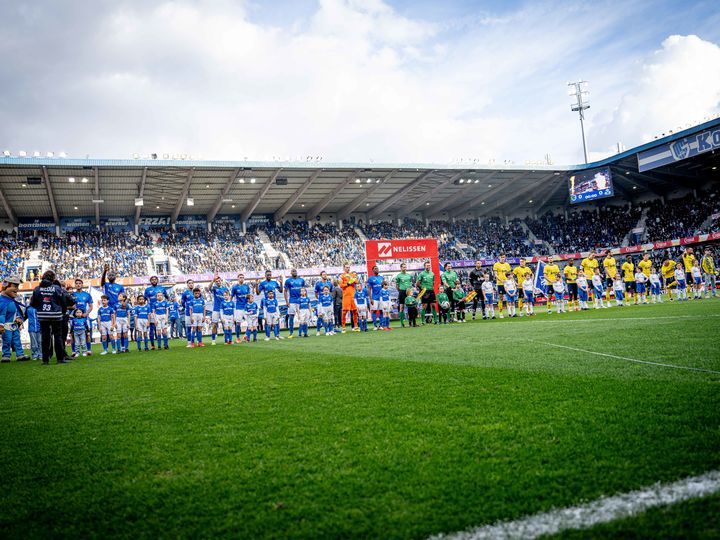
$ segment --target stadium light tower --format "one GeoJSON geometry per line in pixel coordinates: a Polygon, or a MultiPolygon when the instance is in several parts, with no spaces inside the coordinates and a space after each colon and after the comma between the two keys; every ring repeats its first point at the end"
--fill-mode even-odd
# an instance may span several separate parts
{"type": "Polygon", "coordinates": [[[585,164],[588,163],[586,140],[584,128],[584,110],[591,108],[588,99],[588,82],[583,80],[581,81],[568,83],[568,95],[572,98],[571,109],[574,112],[578,112],[580,120],[585,164]]]}

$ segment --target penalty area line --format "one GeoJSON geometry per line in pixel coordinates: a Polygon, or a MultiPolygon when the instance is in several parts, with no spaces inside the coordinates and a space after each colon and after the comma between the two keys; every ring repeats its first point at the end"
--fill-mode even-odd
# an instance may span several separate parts
{"type": "Polygon", "coordinates": [[[574,529],[586,529],[600,524],[631,517],[656,507],[667,506],[691,499],[704,497],[720,492],[720,471],[711,471],[702,475],[688,478],[666,484],[657,484],[638,490],[607,497],[603,497],[581,505],[535,514],[518,520],[500,522],[459,532],[432,536],[429,540],[532,539],[574,529]]]}
{"type": "Polygon", "coordinates": [[[531,342],[574,351],[622,360],[635,363],[650,365],[669,368],[716,374],[720,374],[720,371],[713,370],[688,366],[683,366],[658,362],[648,361],[621,356],[589,350],[548,342],[532,340],[527,340],[531,342]]]}

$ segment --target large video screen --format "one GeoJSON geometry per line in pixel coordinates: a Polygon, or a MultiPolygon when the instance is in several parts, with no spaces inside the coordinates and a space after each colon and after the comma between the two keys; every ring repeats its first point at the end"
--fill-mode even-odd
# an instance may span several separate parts
{"type": "Polygon", "coordinates": [[[569,177],[569,181],[570,203],[577,203],[614,196],[611,172],[609,166],[604,168],[582,171],[574,174],[569,177]]]}

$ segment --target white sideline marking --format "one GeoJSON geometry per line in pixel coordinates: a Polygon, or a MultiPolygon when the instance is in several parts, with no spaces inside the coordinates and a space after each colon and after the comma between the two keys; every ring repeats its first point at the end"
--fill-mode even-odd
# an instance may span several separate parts
{"type": "Polygon", "coordinates": [[[720,314],[712,314],[700,316],[691,315],[648,317],[625,317],[603,318],[571,319],[563,319],[563,314],[558,314],[553,311],[553,315],[559,315],[555,320],[533,320],[533,324],[556,324],[560,323],[564,324],[573,323],[590,323],[600,321],[631,321],[635,320],[646,321],[662,320],[691,319],[699,319],[720,317],[720,314]]]}
{"type": "Polygon", "coordinates": [[[535,343],[539,343],[549,346],[571,350],[579,352],[618,359],[636,363],[672,368],[677,369],[695,371],[716,374],[720,374],[720,371],[700,368],[663,363],[658,362],[646,361],[610,354],[587,350],[548,342],[532,340],[527,340],[535,343]]]}
{"type": "Polygon", "coordinates": [[[687,500],[711,495],[720,491],[720,471],[711,471],[702,475],[681,480],[668,484],[656,484],[646,488],[609,497],[603,497],[585,504],[536,514],[518,520],[501,522],[455,533],[432,536],[430,540],[532,539],[571,529],[586,529],[596,525],[634,516],[655,507],[670,505],[687,500]]]}

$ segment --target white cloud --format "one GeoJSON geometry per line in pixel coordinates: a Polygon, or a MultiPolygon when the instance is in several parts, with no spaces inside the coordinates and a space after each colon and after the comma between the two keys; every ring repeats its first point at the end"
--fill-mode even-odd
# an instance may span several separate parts
{"type": "MultiPolygon", "coordinates": [[[[623,10],[604,4],[559,9],[555,4],[533,4],[500,17],[484,13],[468,23],[428,21],[401,15],[383,0],[321,0],[311,14],[286,26],[256,22],[246,4],[227,0],[177,0],[156,4],[127,0],[106,4],[93,19],[76,22],[79,13],[88,14],[82,3],[62,20],[36,9],[12,22],[12,33],[0,40],[0,54],[24,47],[36,61],[30,64],[18,61],[6,65],[5,96],[0,96],[0,139],[12,148],[66,150],[75,155],[122,157],[134,152],[186,152],[216,158],[322,155],[329,161],[445,162],[458,157],[537,159],[550,152],[557,162],[577,162],[581,156],[578,126],[565,98],[565,80],[579,75],[571,71],[588,63],[587,50],[593,51],[600,87],[612,88],[632,68],[633,56],[609,69],[615,58],[606,47],[608,31],[632,15],[632,3],[623,10]],[[572,28],[583,28],[583,40],[579,38],[572,28]]],[[[676,102],[678,81],[671,73],[680,71],[687,80],[702,75],[705,95],[719,88],[717,77],[688,68],[714,59],[715,45],[692,38],[670,38],[642,71],[646,86],[654,91],[654,103],[676,102]]],[[[650,106],[639,109],[633,88],[623,99],[616,91],[606,91],[590,119],[590,147],[599,151],[619,139],[631,144],[656,115],[667,126],[666,117],[650,106]]],[[[679,118],[712,105],[693,95],[693,104],[675,115],[679,118]]]]}
{"type": "Polygon", "coordinates": [[[600,113],[600,120],[591,129],[595,158],[604,157],[608,154],[602,149],[612,147],[613,143],[619,140],[635,145],[653,140],[654,136],[701,122],[706,116],[714,116],[720,113],[720,47],[693,35],[685,36],[673,35],[664,40],[661,48],[648,57],[634,79],[628,81],[629,89],[622,97],[618,106],[612,112],[600,113]]]}

